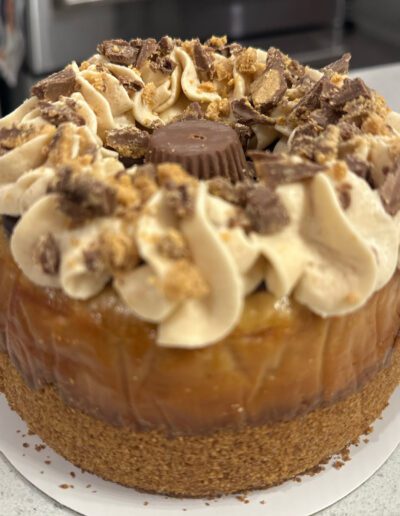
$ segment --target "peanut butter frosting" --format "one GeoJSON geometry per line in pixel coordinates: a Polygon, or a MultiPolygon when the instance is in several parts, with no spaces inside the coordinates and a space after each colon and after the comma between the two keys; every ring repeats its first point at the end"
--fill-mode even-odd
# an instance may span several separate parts
{"type": "MultiPolygon", "coordinates": [[[[31,98],[0,122],[0,213],[19,218],[9,241],[13,257],[25,275],[37,285],[61,289],[69,297],[85,300],[97,295],[109,282],[135,315],[156,325],[158,345],[195,348],[217,342],[232,331],[240,319],[246,297],[259,288],[267,288],[280,303],[290,296],[324,318],[355,311],[392,278],[398,264],[400,232],[400,115],[388,109],[383,99],[358,79],[348,79],[349,54],[319,71],[304,66],[276,49],[245,48],[214,36],[203,44],[198,40],[183,41],[166,37],[159,40],[108,40],[98,46],[98,53],[80,65],[74,63],[34,86],[31,98]],[[200,179],[178,162],[150,163],[156,140],[151,137],[168,124],[180,123],[189,132],[200,120],[229,127],[248,159],[243,177],[228,173],[230,160],[223,162],[225,178],[200,179]]],[[[216,159],[209,157],[217,172],[224,158],[223,153],[216,159]]],[[[197,144],[196,152],[207,150],[207,142],[197,144]]],[[[172,141],[167,155],[174,157],[172,141]]]]}

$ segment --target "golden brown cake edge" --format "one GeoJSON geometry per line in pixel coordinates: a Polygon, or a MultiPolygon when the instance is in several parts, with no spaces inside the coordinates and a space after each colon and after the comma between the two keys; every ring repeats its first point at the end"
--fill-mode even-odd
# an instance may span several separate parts
{"type": "Polygon", "coordinates": [[[183,497],[200,497],[231,493],[275,485],[306,471],[338,452],[365,432],[380,415],[400,380],[400,347],[396,346],[390,365],[381,371],[358,392],[329,407],[315,410],[304,416],[285,422],[246,428],[238,432],[220,431],[209,436],[169,438],[157,431],[137,432],[127,428],[116,428],[67,405],[61,399],[54,387],[49,386],[40,391],[34,391],[27,387],[21,376],[4,353],[0,353],[0,385],[13,409],[27,422],[28,426],[56,451],[79,467],[112,481],[142,490],[183,497]]]}

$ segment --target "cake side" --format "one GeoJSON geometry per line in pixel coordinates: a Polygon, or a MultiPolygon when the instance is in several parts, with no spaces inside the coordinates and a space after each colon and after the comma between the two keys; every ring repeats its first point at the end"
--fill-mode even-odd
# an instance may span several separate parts
{"type": "Polygon", "coordinates": [[[276,485],[313,467],[341,450],[365,432],[385,407],[391,394],[400,381],[400,349],[397,345],[390,363],[360,390],[327,408],[314,410],[307,415],[287,422],[244,428],[238,431],[220,431],[210,436],[184,436],[171,439],[161,432],[136,432],[126,427],[116,428],[66,405],[53,386],[40,391],[31,390],[4,353],[0,353],[0,383],[12,408],[28,423],[30,429],[41,437],[56,451],[79,467],[109,480],[146,491],[189,497],[213,496],[276,485]]]}
{"type": "Polygon", "coordinates": [[[162,430],[173,435],[195,435],[211,433],[221,429],[237,429],[288,420],[319,407],[329,406],[358,390],[389,362],[400,323],[400,277],[399,273],[361,309],[346,316],[324,319],[295,303],[279,304],[266,292],[259,292],[248,298],[242,320],[232,334],[216,345],[196,350],[162,348],[157,345],[154,327],[139,320],[122,305],[110,289],[88,303],[72,300],[57,290],[40,288],[31,283],[18,269],[10,256],[4,235],[0,244],[1,254],[0,283],[3,294],[0,303],[0,325],[6,336],[7,352],[29,386],[39,389],[51,383],[67,403],[111,424],[138,430],[162,430]]]}

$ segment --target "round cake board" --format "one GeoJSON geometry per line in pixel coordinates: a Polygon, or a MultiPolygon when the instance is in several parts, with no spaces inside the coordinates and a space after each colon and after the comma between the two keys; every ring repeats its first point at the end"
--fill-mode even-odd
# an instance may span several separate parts
{"type": "Polygon", "coordinates": [[[350,446],[350,460],[343,463],[340,456],[332,459],[319,474],[301,476],[301,481],[292,480],[274,488],[253,492],[247,495],[228,496],[215,499],[178,499],[142,493],[103,480],[96,476],[81,471],[49,448],[35,435],[29,435],[27,427],[17,414],[10,409],[4,396],[0,395],[0,449],[12,465],[31,483],[44,493],[66,507],[86,516],[151,516],[175,516],[183,512],[217,516],[227,515],[234,516],[292,516],[295,507],[296,516],[307,516],[331,505],[358,487],[376,472],[390,456],[400,442],[400,386],[392,397],[380,420],[375,423],[373,432],[361,439],[358,446],[350,446]]]}

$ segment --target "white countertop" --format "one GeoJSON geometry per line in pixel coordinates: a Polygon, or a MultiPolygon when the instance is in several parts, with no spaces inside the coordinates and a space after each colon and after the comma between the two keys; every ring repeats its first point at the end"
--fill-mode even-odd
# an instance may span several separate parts
{"type": "MultiPolygon", "coordinates": [[[[362,486],[342,500],[319,514],[325,516],[400,516],[400,446],[379,471],[362,486]]],[[[18,474],[0,453],[0,516],[72,516],[77,514],[63,508],[41,493],[18,474]]],[[[363,77],[368,85],[374,88],[383,94],[392,108],[400,111],[400,64],[394,64],[357,71],[352,74],[363,77]]]]}

